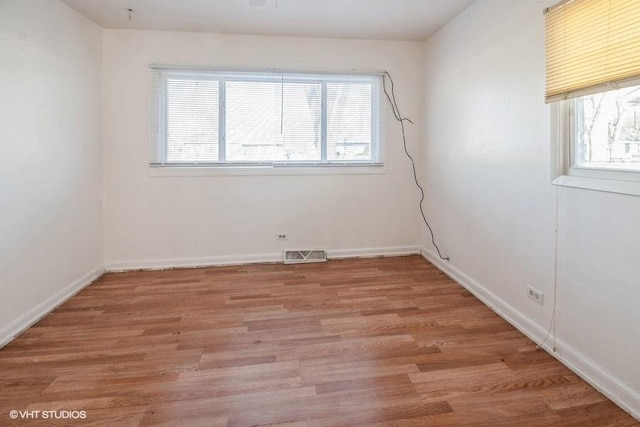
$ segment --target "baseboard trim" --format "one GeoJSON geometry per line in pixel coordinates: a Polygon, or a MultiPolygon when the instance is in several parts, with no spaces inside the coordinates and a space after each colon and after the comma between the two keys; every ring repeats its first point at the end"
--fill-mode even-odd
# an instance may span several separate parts
{"type": "Polygon", "coordinates": [[[0,330],[0,349],[6,345],[29,328],[53,311],[76,294],[102,276],[106,272],[105,267],[101,266],[95,268],[75,281],[19,317],[0,330]]]}
{"type": "Polygon", "coordinates": [[[108,263],[106,267],[106,272],[119,272],[145,270],[158,270],[188,268],[196,268],[218,266],[241,265],[249,264],[282,262],[283,258],[282,253],[269,253],[265,254],[243,255],[218,256],[212,257],[177,258],[146,260],[124,261],[116,261],[108,263]]]}
{"type": "Polygon", "coordinates": [[[377,257],[407,256],[412,255],[417,255],[421,254],[421,249],[416,246],[403,246],[399,247],[388,247],[374,248],[352,249],[348,249],[328,250],[327,255],[328,259],[362,258],[377,257]]]}
{"type": "Polygon", "coordinates": [[[614,377],[593,361],[560,339],[556,339],[556,347],[561,350],[555,353],[547,350],[549,353],[578,375],[632,416],[640,422],[640,394],[636,392],[618,379],[614,377]]]}
{"type": "MultiPolygon", "coordinates": [[[[125,261],[115,261],[107,263],[106,272],[118,272],[142,270],[157,270],[187,268],[195,268],[219,266],[240,265],[267,263],[283,263],[283,252],[270,253],[247,255],[237,255],[204,257],[125,261]]],[[[389,256],[418,255],[422,252],[418,246],[408,246],[404,247],[393,247],[371,248],[327,250],[327,259],[358,258],[389,256]]]]}
{"type": "MultiPolygon", "coordinates": [[[[569,345],[560,338],[556,337],[556,352],[548,342],[541,346],[550,354],[636,419],[640,420],[640,394],[629,387],[586,356],[569,345]]],[[[539,343],[543,341],[547,333],[545,329],[531,320],[505,301],[454,266],[439,259],[435,253],[422,248],[421,255],[470,292],[499,315],[534,342],[539,343]]],[[[550,335],[548,341],[553,343],[553,335],[550,335]]]]}

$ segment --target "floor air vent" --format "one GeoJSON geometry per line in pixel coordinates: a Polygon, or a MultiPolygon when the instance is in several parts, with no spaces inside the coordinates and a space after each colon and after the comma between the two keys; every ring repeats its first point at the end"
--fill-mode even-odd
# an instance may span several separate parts
{"type": "Polygon", "coordinates": [[[284,250],[284,263],[287,264],[303,263],[318,262],[322,262],[327,261],[326,250],[317,249],[313,250],[284,250]]]}

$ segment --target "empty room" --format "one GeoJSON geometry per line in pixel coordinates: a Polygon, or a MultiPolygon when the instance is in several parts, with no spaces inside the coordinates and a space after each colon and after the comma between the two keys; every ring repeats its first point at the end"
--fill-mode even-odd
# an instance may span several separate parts
{"type": "Polygon", "coordinates": [[[121,426],[639,426],[640,419],[640,0],[0,0],[0,425],[121,426]]]}

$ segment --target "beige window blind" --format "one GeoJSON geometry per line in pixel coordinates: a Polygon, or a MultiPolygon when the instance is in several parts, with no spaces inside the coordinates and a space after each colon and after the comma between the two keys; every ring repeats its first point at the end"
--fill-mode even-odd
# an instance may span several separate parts
{"type": "Polygon", "coordinates": [[[603,91],[616,86],[621,87],[637,83],[640,78],[640,0],[567,0],[545,10],[546,32],[546,101],[551,102],[603,91]]]}

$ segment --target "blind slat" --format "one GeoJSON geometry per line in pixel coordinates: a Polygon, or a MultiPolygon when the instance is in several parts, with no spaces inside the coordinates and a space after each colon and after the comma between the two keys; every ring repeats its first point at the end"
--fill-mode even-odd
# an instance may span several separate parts
{"type": "Polygon", "coordinates": [[[327,87],[327,156],[330,161],[339,160],[361,160],[370,158],[372,135],[372,84],[329,83],[327,87]]]}
{"type": "Polygon", "coordinates": [[[288,82],[283,80],[270,82],[260,81],[226,81],[226,128],[227,160],[231,162],[246,161],[270,161],[303,160],[307,161],[320,160],[320,146],[321,142],[320,125],[321,103],[321,83],[288,82]]]}
{"type": "Polygon", "coordinates": [[[559,4],[551,9],[545,14],[546,46],[546,101],[550,102],[559,98],[570,98],[595,88],[640,78],[640,0],[575,0],[559,4]]]}
{"type": "Polygon", "coordinates": [[[168,78],[166,82],[166,160],[170,162],[191,161],[204,162],[218,160],[218,134],[219,124],[218,120],[219,102],[219,80],[200,80],[168,78]]]}

